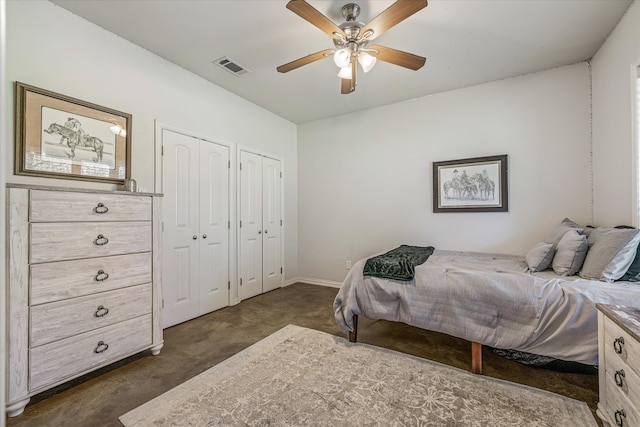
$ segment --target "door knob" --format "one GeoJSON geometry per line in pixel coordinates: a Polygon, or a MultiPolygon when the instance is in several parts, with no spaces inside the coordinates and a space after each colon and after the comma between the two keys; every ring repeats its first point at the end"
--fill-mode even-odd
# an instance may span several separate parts
{"type": "Polygon", "coordinates": [[[197,239],[197,235],[193,235],[192,239],[193,237],[193,240],[195,240],[197,239]]]}
{"type": "Polygon", "coordinates": [[[264,233],[265,232],[266,235],[268,232],[269,231],[265,229],[264,233]]]}
{"type": "Polygon", "coordinates": [[[205,239],[207,238],[207,235],[205,234],[204,233],[202,237],[204,238],[202,239],[205,239]]]}
{"type": "Polygon", "coordinates": [[[261,234],[262,233],[260,229],[258,232],[258,234],[261,234]]]}

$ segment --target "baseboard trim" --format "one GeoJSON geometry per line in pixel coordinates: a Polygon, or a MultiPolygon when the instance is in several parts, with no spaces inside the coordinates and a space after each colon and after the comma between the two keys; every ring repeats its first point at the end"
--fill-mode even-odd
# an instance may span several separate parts
{"type": "Polygon", "coordinates": [[[283,286],[288,286],[295,283],[302,283],[322,286],[336,288],[341,288],[341,282],[331,281],[317,278],[301,277],[296,277],[286,281],[283,286]]]}

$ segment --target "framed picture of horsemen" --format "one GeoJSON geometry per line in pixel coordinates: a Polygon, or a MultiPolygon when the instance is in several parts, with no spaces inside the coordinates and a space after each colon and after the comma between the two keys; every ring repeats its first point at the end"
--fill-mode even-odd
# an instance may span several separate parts
{"type": "Polygon", "coordinates": [[[491,156],[456,160],[433,162],[433,212],[508,212],[508,176],[507,155],[491,156]]]}
{"type": "Polygon", "coordinates": [[[131,125],[132,118],[130,114],[125,113],[21,83],[16,81],[15,88],[16,97],[15,148],[15,174],[20,175],[28,175],[46,177],[108,182],[121,184],[130,177],[131,125]]]}

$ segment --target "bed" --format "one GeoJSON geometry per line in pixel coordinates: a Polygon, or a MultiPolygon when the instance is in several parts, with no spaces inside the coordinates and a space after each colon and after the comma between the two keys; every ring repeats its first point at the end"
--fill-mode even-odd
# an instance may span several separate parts
{"type": "MultiPolygon", "coordinates": [[[[617,239],[618,253],[607,261],[612,246],[610,241],[605,247],[606,259],[602,259],[602,237],[585,236],[575,226],[571,235],[578,234],[590,245],[584,252],[579,268],[571,274],[557,274],[553,260],[561,255],[560,241],[565,232],[557,231],[561,238],[545,244],[554,248],[549,267],[540,271],[531,268],[529,255],[523,256],[440,250],[434,250],[425,263],[415,266],[412,280],[398,280],[362,274],[367,260],[363,259],[354,264],[344,281],[334,301],[335,320],[342,331],[349,334],[352,341],[356,340],[358,316],[401,322],[420,328],[449,334],[472,342],[472,371],[481,374],[481,345],[514,350],[592,365],[598,365],[598,347],[596,303],[640,307],[640,284],[628,281],[614,281],[609,273],[620,276],[631,268],[632,261],[640,263],[636,249],[640,240],[639,230],[628,230],[625,239],[617,239]],[[596,256],[608,272],[598,279],[586,278],[596,256]],[[622,246],[626,247],[625,258],[621,264],[622,246]],[[593,258],[588,264],[587,252],[593,258]]],[[[616,231],[608,234],[622,234],[616,231]]]]}

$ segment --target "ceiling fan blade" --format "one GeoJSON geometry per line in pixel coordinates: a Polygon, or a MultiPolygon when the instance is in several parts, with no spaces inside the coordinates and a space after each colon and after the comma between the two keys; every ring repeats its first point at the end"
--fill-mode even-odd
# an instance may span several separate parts
{"type": "Polygon", "coordinates": [[[361,29],[360,34],[365,35],[367,32],[372,31],[371,35],[366,37],[369,41],[381,35],[384,32],[417,12],[427,6],[427,0],[397,0],[397,1],[373,19],[361,29]]]}
{"type": "Polygon", "coordinates": [[[323,59],[332,55],[336,51],[332,49],[327,49],[322,51],[314,53],[298,59],[286,64],[277,67],[277,72],[285,73],[300,67],[319,60],[323,59]]]}
{"type": "Polygon", "coordinates": [[[352,60],[351,65],[352,76],[351,79],[341,79],[341,94],[349,94],[355,91],[356,81],[356,70],[357,72],[356,60],[352,60]]]}
{"type": "Polygon", "coordinates": [[[373,50],[379,52],[374,56],[379,60],[414,70],[418,70],[425,64],[426,58],[417,55],[378,45],[376,45],[367,47],[368,50],[373,50]]]}
{"type": "Polygon", "coordinates": [[[346,38],[344,31],[328,18],[304,0],[290,0],[286,6],[287,8],[324,32],[332,38],[336,38],[335,32],[336,33],[343,38],[346,38]]]}

